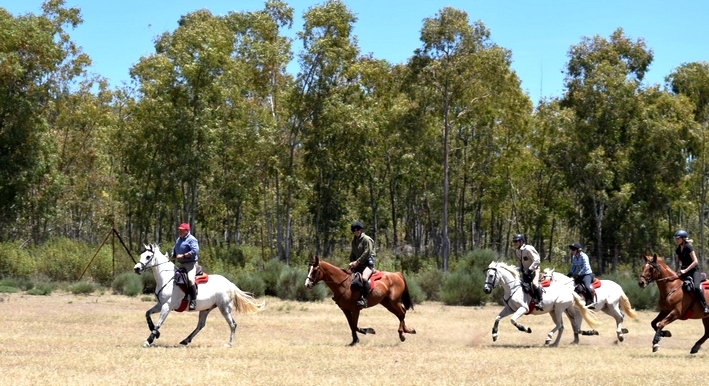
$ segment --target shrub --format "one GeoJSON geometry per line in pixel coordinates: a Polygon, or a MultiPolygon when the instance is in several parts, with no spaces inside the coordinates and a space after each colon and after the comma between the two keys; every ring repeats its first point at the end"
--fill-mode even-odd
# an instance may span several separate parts
{"type": "Polygon", "coordinates": [[[265,295],[274,296],[278,296],[278,283],[282,273],[284,269],[289,267],[275,259],[273,259],[268,261],[265,265],[264,269],[260,275],[265,283],[265,295]]]}
{"type": "Polygon", "coordinates": [[[119,294],[130,296],[136,296],[142,292],[143,288],[143,283],[141,277],[132,272],[124,272],[114,278],[111,287],[114,293],[119,294]]]}
{"type": "Polygon", "coordinates": [[[250,292],[254,297],[260,297],[265,295],[266,284],[262,277],[255,272],[243,272],[235,276],[234,280],[229,279],[235,283],[238,287],[244,291],[250,292]]]}
{"type": "Polygon", "coordinates": [[[147,294],[154,294],[156,290],[156,283],[155,278],[151,270],[143,272],[140,277],[142,284],[142,293],[147,294]]]}
{"type": "Polygon", "coordinates": [[[20,291],[18,288],[10,286],[0,285],[0,293],[16,293],[20,291]]]}
{"type": "Polygon", "coordinates": [[[34,286],[33,282],[23,278],[5,278],[0,281],[0,286],[15,287],[23,291],[31,290],[34,286]]]}
{"type": "Polygon", "coordinates": [[[68,289],[71,293],[76,294],[90,294],[94,292],[97,288],[95,284],[90,282],[84,281],[80,281],[69,286],[68,289]]]}
{"type": "Polygon", "coordinates": [[[484,282],[481,277],[483,275],[474,276],[464,272],[455,272],[444,275],[442,288],[440,293],[441,299],[446,305],[461,305],[468,306],[484,304],[485,295],[483,291],[484,282]]]}
{"type": "Polygon", "coordinates": [[[309,290],[305,288],[304,284],[307,276],[307,272],[285,266],[277,283],[277,296],[282,299],[287,300],[312,301],[318,301],[323,299],[327,296],[327,292],[323,286],[317,285],[309,290]]]}
{"type": "Polygon", "coordinates": [[[424,292],[420,286],[419,286],[414,277],[410,277],[405,274],[406,283],[409,294],[413,302],[419,304],[426,300],[426,296],[424,292]]]}
{"type": "Polygon", "coordinates": [[[27,294],[32,295],[49,295],[53,292],[54,288],[54,285],[50,283],[40,283],[36,285],[36,287],[27,291],[27,294]]]}
{"type": "Polygon", "coordinates": [[[426,300],[433,301],[437,301],[441,300],[440,295],[441,288],[443,280],[443,272],[437,269],[433,269],[424,271],[414,276],[415,281],[420,288],[426,300]]]}
{"type": "Polygon", "coordinates": [[[36,273],[36,262],[29,249],[22,248],[16,243],[6,242],[8,243],[0,243],[0,250],[4,251],[0,255],[0,277],[30,278],[36,273]]]}

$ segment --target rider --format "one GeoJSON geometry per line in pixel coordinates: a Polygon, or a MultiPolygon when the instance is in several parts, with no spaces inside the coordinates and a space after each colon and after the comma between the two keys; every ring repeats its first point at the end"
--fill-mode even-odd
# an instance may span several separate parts
{"type": "Polygon", "coordinates": [[[363,226],[361,222],[356,221],[351,224],[351,230],[354,236],[351,244],[352,250],[351,249],[349,268],[355,272],[360,272],[365,287],[361,292],[360,298],[357,302],[358,307],[367,307],[367,282],[374,270],[374,260],[375,256],[374,243],[373,239],[363,232],[363,226]]]}
{"type": "Polygon", "coordinates": [[[521,234],[515,234],[513,237],[513,244],[516,249],[515,254],[519,262],[519,268],[522,273],[523,271],[523,279],[532,284],[532,289],[535,296],[535,307],[540,310],[542,310],[542,289],[539,284],[539,276],[540,256],[534,247],[525,243],[525,237],[521,234]]]}
{"type": "Polygon", "coordinates": [[[178,228],[179,236],[176,241],[172,253],[172,257],[177,259],[180,264],[180,268],[187,272],[188,282],[188,289],[184,299],[189,301],[189,310],[194,310],[196,306],[197,289],[195,284],[196,268],[198,257],[199,245],[197,240],[190,232],[190,225],[186,223],[181,223],[178,228]]]}
{"type": "Polygon", "coordinates": [[[692,239],[687,240],[688,234],[685,230],[678,230],[674,236],[677,247],[675,252],[676,268],[680,276],[683,280],[687,277],[692,277],[694,284],[694,288],[696,296],[703,308],[704,315],[709,314],[709,309],[707,305],[701,283],[701,273],[698,265],[698,261],[692,245],[692,239]]]}
{"type": "Polygon", "coordinates": [[[588,257],[582,250],[581,244],[577,242],[568,245],[572,255],[572,263],[567,276],[574,278],[575,285],[582,283],[584,288],[586,304],[585,305],[592,309],[593,308],[592,304],[595,296],[595,292],[592,287],[591,284],[593,280],[592,271],[588,257]]]}

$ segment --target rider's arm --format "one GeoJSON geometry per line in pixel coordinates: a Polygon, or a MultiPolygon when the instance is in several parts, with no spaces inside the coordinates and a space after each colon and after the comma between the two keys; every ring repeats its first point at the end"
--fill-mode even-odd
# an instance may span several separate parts
{"type": "Polygon", "coordinates": [[[527,250],[530,255],[532,259],[532,262],[529,268],[530,271],[535,271],[540,265],[540,258],[539,254],[534,247],[530,246],[528,246],[527,250]]]}
{"type": "Polygon", "coordinates": [[[373,255],[374,248],[373,244],[373,240],[369,237],[363,237],[364,248],[363,252],[357,259],[358,265],[362,265],[366,264],[369,257],[373,255]]]}

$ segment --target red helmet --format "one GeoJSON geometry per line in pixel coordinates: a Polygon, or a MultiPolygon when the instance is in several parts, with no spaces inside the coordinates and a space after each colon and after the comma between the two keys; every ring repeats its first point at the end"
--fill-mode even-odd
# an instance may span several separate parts
{"type": "Polygon", "coordinates": [[[183,223],[179,225],[178,230],[185,230],[190,231],[190,225],[187,223],[183,223]]]}

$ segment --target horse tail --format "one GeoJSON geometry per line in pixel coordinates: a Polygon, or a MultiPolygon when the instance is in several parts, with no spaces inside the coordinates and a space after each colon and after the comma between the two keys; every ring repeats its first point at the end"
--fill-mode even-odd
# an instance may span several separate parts
{"type": "Polygon", "coordinates": [[[408,290],[408,286],[405,278],[403,274],[399,272],[397,272],[401,278],[404,284],[404,289],[402,293],[401,298],[403,304],[406,310],[413,310],[414,308],[414,304],[408,290]]]}
{"type": "Polygon", "coordinates": [[[229,295],[231,299],[233,306],[237,312],[248,315],[261,311],[265,309],[265,301],[259,302],[251,295],[253,294],[240,290],[236,285],[232,283],[233,287],[229,291],[229,295]]]}
{"type": "Polygon", "coordinates": [[[584,302],[579,295],[573,292],[573,300],[574,304],[573,306],[577,308],[580,312],[582,317],[590,327],[595,329],[601,324],[599,320],[593,311],[586,308],[584,302]]]}
{"type": "Polygon", "coordinates": [[[620,303],[622,311],[628,316],[633,319],[637,319],[637,313],[633,310],[629,300],[627,296],[623,293],[620,298],[620,303]]]}

